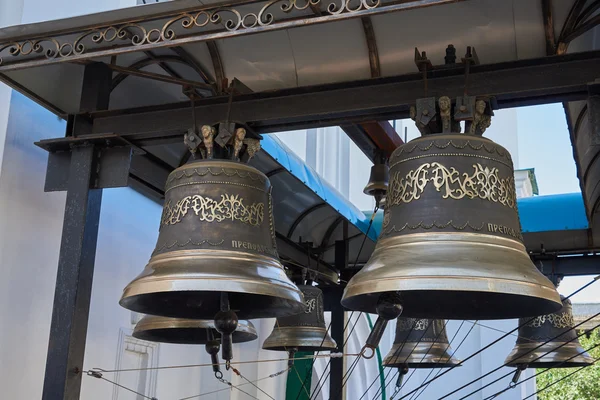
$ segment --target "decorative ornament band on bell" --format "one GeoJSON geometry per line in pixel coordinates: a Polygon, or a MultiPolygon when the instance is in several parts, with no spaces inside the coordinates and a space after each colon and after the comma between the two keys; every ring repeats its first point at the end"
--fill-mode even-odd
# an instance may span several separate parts
{"type": "MultiPolygon", "coordinates": [[[[136,325],[133,332],[134,338],[156,342],[180,344],[206,344],[210,340],[209,329],[217,340],[221,336],[215,328],[214,320],[205,320],[183,319],[146,315],[136,325]]],[[[233,343],[239,343],[252,341],[258,338],[257,332],[254,326],[250,321],[240,320],[236,330],[232,335],[233,343]]]]}
{"type": "Polygon", "coordinates": [[[317,287],[305,285],[298,285],[305,298],[305,311],[296,315],[278,318],[271,334],[263,343],[263,349],[267,350],[284,351],[324,351],[335,350],[337,347],[336,343],[331,337],[328,332],[325,324],[323,300],[323,292],[317,287]]]}
{"type": "Polygon", "coordinates": [[[396,324],[396,333],[393,346],[384,359],[383,365],[387,367],[397,367],[406,366],[409,368],[448,368],[459,364],[461,361],[453,357],[453,351],[450,347],[443,320],[405,318],[399,317],[396,324]]]}
{"type": "Polygon", "coordinates": [[[427,99],[412,113],[423,136],[398,147],[389,159],[390,177],[381,232],[375,249],[367,263],[347,284],[342,301],[343,305],[352,310],[374,313],[381,295],[393,293],[404,310],[402,316],[421,318],[466,319],[506,319],[551,313],[561,307],[560,298],[553,284],[539,272],[530,259],[523,243],[517,207],[513,163],[507,149],[480,135],[489,125],[486,108],[478,105],[482,100],[475,101],[475,115],[468,120],[470,131],[460,134],[453,116],[450,99],[442,97],[438,102],[427,99]],[[450,128],[454,133],[436,133],[450,128]],[[427,118],[418,118],[428,109],[427,118]]]}
{"type": "Polygon", "coordinates": [[[517,342],[514,348],[505,361],[506,365],[524,368],[549,368],[553,367],[564,368],[586,366],[594,363],[594,359],[581,347],[577,333],[573,328],[575,325],[572,312],[572,305],[570,300],[561,296],[563,306],[558,312],[533,318],[520,318],[517,342]]]}
{"type": "Polygon", "coordinates": [[[230,157],[248,159],[257,148],[250,143],[242,147],[250,139],[239,132],[231,137],[227,148],[217,148],[214,129],[203,129],[209,137],[204,138],[205,146],[202,150],[205,158],[177,168],[169,176],[166,183],[164,204],[157,244],[150,260],[142,273],[125,288],[120,303],[125,308],[146,314],[180,318],[213,319],[217,313],[223,311],[221,293],[225,294],[229,309],[241,319],[266,318],[296,314],[304,309],[302,294],[286,275],[278,258],[272,210],[271,185],[267,177],[255,168],[239,162],[212,158],[220,154],[230,157]]]}

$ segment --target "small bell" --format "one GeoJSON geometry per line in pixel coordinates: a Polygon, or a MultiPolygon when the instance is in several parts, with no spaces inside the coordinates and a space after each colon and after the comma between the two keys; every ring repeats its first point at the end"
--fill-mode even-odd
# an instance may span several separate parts
{"type": "Polygon", "coordinates": [[[453,357],[453,352],[449,344],[443,320],[435,319],[425,319],[403,318],[401,317],[397,319],[396,328],[396,334],[393,347],[386,356],[382,364],[387,367],[399,367],[406,366],[409,368],[446,368],[451,367],[460,363],[460,361],[453,357]]]}
{"type": "Polygon", "coordinates": [[[549,368],[561,363],[557,368],[562,368],[586,366],[591,364],[595,361],[580,345],[574,326],[571,301],[561,296],[563,307],[555,313],[539,316],[530,321],[531,318],[519,318],[519,327],[516,345],[505,361],[506,365],[522,368],[549,368]]]}
{"type": "MultiPolygon", "coordinates": [[[[214,320],[204,320],[182,319],[145,315],[136,325],[133,332],[133,337],[143,340],[166,343],[183,344],[204,344],[207,352],[210,355],[214,373],[217,378],[222,378],[219,362],[218,353],[220,349],[221,338],[220,333],[216,330],[214,320]]],[[[257,333],[253,324],[249,321],[238,321],[237,329],[232,334],[232,343],[238,343],[247,342],[257,339],[257,333]]]]}
{"type": "Polygon", "coordinates": [[[299,285],[299,289],[302,291],[305,301],[305,311],[296,315],[278,318],[272,333],[263,343],[263,349],[268,350],[285,351],[327,351],[336,349],[336,342],[331,338],[326,329],[324,316],[323,295],[321,290],[317,287],[305,285],[299,285]]]}
{"type": "MultiPolygon", "coordinates": [[[[181,344],[205,344],[209,341],[208,332],[211,332],[217,340],[221,335],[215,329],[214,319],[206,320],[183,319],[146,315],[136,324],[133,333],[133,337],[143,340],[166,343],[181,344]]],[[[236,329],[232,335],[233,343],[240,343],[252,341],[258,338],[256,330],[254,326],[250,321],[240,320],[236,329]]]]}
{"type": "Polygon", "coordinates": [[[363,191],[366,195],[373,196],[375,199],[377,205],[380,205],[380,201],[385,195],[387,191],[389,178],[389,168],[385,163],[381,162],[377,162],[371,167],[371,171],[369,181],[365,187],[363,191]]]}

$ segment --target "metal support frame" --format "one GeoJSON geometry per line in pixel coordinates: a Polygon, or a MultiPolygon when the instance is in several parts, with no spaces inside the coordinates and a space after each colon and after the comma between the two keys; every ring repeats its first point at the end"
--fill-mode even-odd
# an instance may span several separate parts
{"type": "MultiPolygon", "coordinates": [[[[345,314],[344,309],[341,304],[342,291],[340,288],[337,294],[339,295],[337,303],[332,305],[331,314],[331,335],[338,345],[338,351],[344,352],[345,332],[344,333],[345,319],[345,314]]],[[[332,358],[330,365],[330,391],[329,398],[336,400],[342,391],[342,381],[344,373],[344,358],[332,358]]],[[[344,221],[344,240],[335,242],[335,255],[336,269],[341,270],[347,269],[349,260],[348,224],[344,221]]]]}
{"type": "MultiPolygon", "coordinates": [[[[378,120],[388,120],[408,117],[409,106],[423,94],[422,74],[416,73],[399,76],[256,93],[237,96],[235,101],[236,107],[231,112],[231,119],[247,122],[256,132],[264,133],[378,120]]],[[[470,94],[478,96],[495,96],[499,108],[587,99],[587,83],[597,78],[597,72],[600,68],[600,51],[588,52],[494,64],[471,66],[469,88],[470,94]]],[[[189,102],[168,105],[97,113],[92,114],[95,133],[113,132],[124,136],[142,146],[157,140],[177,141],[188,128],[189,112],[189,102]]],[[[462,96],[464,89],[464,71],[461,67],[430,71],[428,79],[433,94],[443,94],[452,97],[462,96]]],[[[228,111],[228,99],[225,95],[196,101],[196,114],[208,116],[215,122],[226,119],[228,111]]]]}
{"type": "MultiPolygon", "coordinates": [[[[42,400],[78,399],[81,385],[95,258],[102,194],[102,189],[90,189],[97,177],[97,149],[93,143],[72,147],[71,152],[64,220],[52,317],[43,389],[42,400]]],[[[104,64],[91,64],[86,67],[80,104],[81,109],[91,111],[107,107],[112,73],[104,64]]]]}

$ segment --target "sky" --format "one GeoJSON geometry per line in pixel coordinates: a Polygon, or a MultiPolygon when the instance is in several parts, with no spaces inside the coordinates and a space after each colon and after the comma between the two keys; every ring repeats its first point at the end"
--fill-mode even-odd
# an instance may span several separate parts
{"type": "MultiPolygon", "coordinates": [[[[564,111],[562,104],[552,104],[541,106],[523,107],[517,109],[518,143],[518,158],[519,168],[534,168],[540,195],[580,192],[575,163],[564,111]]],[[[581,276],[579,277],[566,277],[559,286],[559,291],[566,297],[593,279],[593,276],[581,276]]],[[[600,302],[600,286],[596,283],[570,298],[574,303],[591,302],[600,302]]]]}

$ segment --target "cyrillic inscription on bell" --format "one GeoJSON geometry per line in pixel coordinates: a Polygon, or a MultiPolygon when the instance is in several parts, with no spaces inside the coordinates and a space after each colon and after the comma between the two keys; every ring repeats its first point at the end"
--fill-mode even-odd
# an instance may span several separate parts
{"type": "Polygon", "coordinates": [[[401,317],[397,319],[396,328],[396,334],[393,347],[386,356],[382,364],[387,367],[400,367],[405,366],[409,368],[442,368],[451,367],[460,363],[460,361],[453,357],[453,352],[449,344],[443,320],[404,318],[401,317]]]}
{"type": "MultiPolygon", "coordinates": [[[[198,149],[205,158],[175,169],[166,181],[164,205],[157,244],[150,260],[143,272],[125,288],[120,304],[128,309],[147,314],[179,318],[214,319],[217,312],[232,309],[240,319],[271,317],[294,314],[303,311],[302,294],[286,275],[277,255],[272,211],[271,186],[267,176],[251,166],[226,159],[213,159],[213,155],[229,156],[236,160],[258,150],[258,140],[253,140],[246,145],[248,138],[242,128],[238,128],[227,147],[219,148],[214,141],[215,129],[205,125],[202,130],[205,146],[198,149]]],[[[232,315],[218,317],[232,319],[226,329],[232,328],[235,320],[232,315]]]]}
{"type": "Polygon", "coordinates": [[[263,342],[263,349],[281,351],[324,351],[336,349],[336,343],[330,336],[326,329],[324,316],[323,297],[322,291],[317,287],[305,285],[299,285],[299,289],[302,291],[305,301],[305,311],[296,315],[277,318],[272,334],[263,342]]]}
{"type": "MultiPolygon", "coordinates": [[[[134,338],[156,342],[180,344],[205,344],[211,340],[211,333],[214,338],[219,339],[221,335],[215,328],[214,320],[205,320],[183,319],[146,315],[136,325],[133,331],[134,338]]],[[[255,327],[250,321],[240,320],[236,329],[232,335],[232,339],[233,343],[241,343],[251,341],[257,339],[258,337],[255,327]]]]}
{"type": "Polygon", "coordinates": [[[558,310],[561,306],[559,296],[551,282],[534,267],[523,245],[517,208],[513,164],[509,151],[481,135],[490,124],[489,105],[483,100],[474,101],[475,109],[470,117],[460,114],[468,128],[466,134],[460,134],[460,126],[453,116],[452,103],[448,97],[442,97],[435,101],[420,101],[412,113],[423,136],[398,147],[389,159],[390,177],[382,228],[375,250],[367,263],[348,283],[341,303],[349,309],[374,313],[381,294],[396,293],[404,310],[402,316],[422,318],[469,319],[499,319],[538,315],[558,310]],[[421,114],[432,118],[419,119],[421,114]]]}
{"type": "Polygon", "coordinates": [[[556,367],[561,368],[585,366],[592,364],[594,360],[580,345],[574,326],[571,301],[561,296],[563,307],[555,313],[539,316],[533,319],[529,318],[523,318],[519,319],[518,337],[514,348],[505,361],[506,365],[522,368],[545,368],[556,367]]]}

